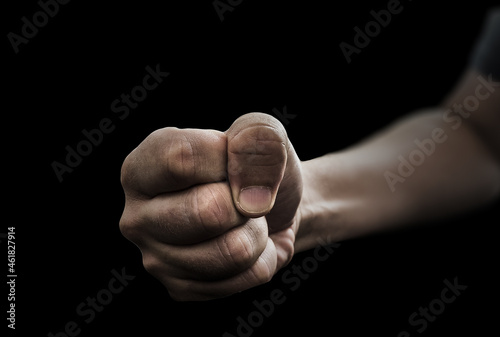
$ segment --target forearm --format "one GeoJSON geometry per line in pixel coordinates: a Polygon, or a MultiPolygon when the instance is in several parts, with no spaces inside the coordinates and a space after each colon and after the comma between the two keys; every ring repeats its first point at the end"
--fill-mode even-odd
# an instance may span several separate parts
{"type": "Polygon", "coordinates": [[[422,222],[470,209],[491,200],[498,194],[500,186],[500,168],[492,153],[469,125],[465,123],[453,130],[443,117],[445,110],[437,109],[415,114],[395,123],[361,143],[346,150],[303,162],[304,191],[300,211],[300,224],[295,246],[297,251],[305,250],[320,244],[344,240],[407,224],[422,222]]]}

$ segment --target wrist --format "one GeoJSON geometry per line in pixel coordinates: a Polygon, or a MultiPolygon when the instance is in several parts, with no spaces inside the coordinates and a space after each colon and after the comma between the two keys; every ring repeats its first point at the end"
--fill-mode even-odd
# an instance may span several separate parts
{"type": "Polygon", "coordinates": [[[399,213],[403,207],[404,197],[396,193],[392,193],[387,187],[382,174],[383,170],[370,161],[369,157],[358,149],[352,149],[346,151],[330,154],[307,161],[302,162],[303,190],[302,198],[298,211],[298,218],[299,224],[296,236],[295,249],[298,252],[310,249],[319,245],[323,245],[363,236],[390,226],[398,221],[399,213]]]}
{"type": "Polygon", "coordinates": [[[301,202],[298,209],[299,221],[298,231],[296,235],[295,250],[298,252],[314,248],[319,245],[323,245],[338,241],[340,238],[339,233],[343,227],[341,219],[342,211],[342,206],[340,200],[342,200],[342,196],[330,192],[338,190],[338,184],[334,181],[341,175],[336,154],[330,154],[325,156],[316,158],[308,161],[301,162],[302,169],[303,189],[301,202]]]}

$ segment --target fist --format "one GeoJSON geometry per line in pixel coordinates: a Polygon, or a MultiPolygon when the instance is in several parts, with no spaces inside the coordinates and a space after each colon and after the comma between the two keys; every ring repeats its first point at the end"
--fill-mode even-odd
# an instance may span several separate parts
{"type": "Polygon", "coordinates": [[[298,222],[297,210],[302,194],[302,182],[300,162],[280,122],[267,114],[250,113],[238,118],[227,131],[167,128],[156,130],[126,157],[121,170],[121,181],[126,198],[124,210],[120,222],[120,229],[124,236],[136,244],[141,250],[145,269],[163,283],[174,300],[205,300],[222,297],[268,282],[277,271],[289,262],[293,255],[298,222]]]}

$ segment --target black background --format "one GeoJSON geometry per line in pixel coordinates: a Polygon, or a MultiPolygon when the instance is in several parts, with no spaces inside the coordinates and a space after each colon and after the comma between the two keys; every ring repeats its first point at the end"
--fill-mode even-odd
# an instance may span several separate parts
{"type": "MultiPolygon", "coordinates": [[[[270,283],[224,299],[199,303],[178,303],[171,300],[163,286],[143,270],[140,251],[119,233],[118,222],[125,202],[118,177],[124,157],[155,129],[167,126],[227,129],[235,118],[247,112],[260,111],[272,114],[273,107],[296,115],[285,128],[302,160],[344,148],[410,111],[439,103],[463,71],[487,9],[495,2],[401,1],[404,8],[348,65],[338,45],[343,41],[352,44],[355,26],[363,27],[371,19],[370,11],[386,8],[388,1],[323,2],[245,0],[220,20],[211,1],[140,2],[98,1],[74,1],[60,6],[58,14],[15,54],[6,36],[10,32],[20,34],[23,15],[30,19],[40,8],[35,0],[3,4],[3,74],[2,124],[3,226],[16,226],[16,330],[9,335],[40,336],[63,331],[67,321],[75,321],[81,330],[79,336],[137,335],[144,336],[221,336],[227,331],[236,336],[237,316],[246,317],[255,309],[251,302],[266,300],[273,289],[281,289],[287,298],[262,325],[256,328],[251,336],[293,335],[299,332],[332,336],[397,336],[402,329],[420,336],[407,320],[412,313],[440,296],[444,278],[469,286],[421,335],[425,336],[480,335],[497,328],[498,284],[494,269],[498,269],[498,248],[495,228],[499,222],[498,203],[472,213],[413,230],[384,234],[343,243],[296,291],[291,291],[278,274],[270,283]],[[60,184],[50,164],[54,161],[64,162],[66,145],[74,147],[83,137],[80,131],[96,128],[104,117],[112,120],[115,128],[60,184]],[[171,74],[123,121],[110,109],[110,103],[142,82],[146,66],[157,66],[171,74]],[[108,286],[112,270],[123,270],[136,278],[87,324],[75,309],[79,304],[108,286]]],[[[7,288],[3,280],[5,296],[1,295],[2,316],[6,316],[7,288]]],[[[290,264],[299,264],[313,252],[299,253],[290,264]]],[[[3,257],[2,277],[6,280],[7,260],[3,257]]],[[[2,252],[6,255],[6,240],[1,240],[2,252]]]]}

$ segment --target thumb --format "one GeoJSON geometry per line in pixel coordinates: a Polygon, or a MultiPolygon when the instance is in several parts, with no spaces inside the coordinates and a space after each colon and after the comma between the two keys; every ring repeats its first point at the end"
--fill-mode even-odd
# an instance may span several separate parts
{"type": "Polygon", "coordinates": [[[227,169],[229,182],[234,203],[240,213],[248,217],[259,217],[267,214],[272,208],[276,199],[277,192],[285,171],[287,159],[287,149],[288,139],[284,128],[280,122],[272,116],[261,113],[249,113],[238,118],[226,132],[228,145],[227,150],[227,169]]]}

